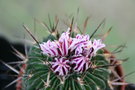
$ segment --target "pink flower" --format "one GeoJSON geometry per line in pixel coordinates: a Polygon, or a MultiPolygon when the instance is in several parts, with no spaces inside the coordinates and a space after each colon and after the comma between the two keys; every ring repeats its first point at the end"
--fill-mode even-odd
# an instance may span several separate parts
{"type": "Polygon", "coordinates": [[[61,36],[58,41],[50,41],[50,40],[45,43],[41,44],[40,45],[41,49],[43,53],[44,54],[45,54],[52,57],[59,56],[67,56],[68,54],[69,46],[71,42],[71,39],[73,38],[69,37],[69,32],[64,32],[61,36]]]}
{"type": "Polygon", "coordinates": [[[98,40],[94,39],[92,46],[94,49],[94,56],[98,50],[106,46],[105,45],[105,44],[102,43],[101,39],[98,40]]]}
{"type": "Polygon", "coordinates": [[[66,38],[67,42],[70,38],[69,33],[70,35],[69,30],[67,30],[67,32],[62,33],[59,39],[59,42],[63,42],[66,38]]]}
{"type": "Polygon", "coordinates": [[[75,39],[74,37],[72,41],[72,42],[69,48],[71,49],[71,51],[75,50],[75,54],[79,54],[82,53],[82,49],[86,47],[88,47],[86,46],[90,43],[89,40],[89,35],[82,35],[78,34],[75,39]]]}
{"type": "Polygon", "coordinates": [[[85,71],[90,67],[91,63],[90,59],[81,55],[76,55],[78,56],[73,56],[71,60],[71,61],[73,68],[74,71],[81,73],[85,71]]]}
{"type": "Polygon", "coordinates": [[[53,61],[52,63],[51,61],[51,65],[53,66],[51,66],[54,73],[55,73],[60,76],[64,76],[67,75],[70,70],[70,67],[69,60],[63,57],[61,58],[55,58],[53,61]]]}
{"type": "Polygon", "coordinates": [[[59,47],[58,52],[61,57],[62,56],[67,56],[68,54],[69,47],[70,43],[70,39],[71,39],[69,36],[69,32],[68,31],[63,33],[62,34],[60,38],[59,39],[59,40],[58,49],[59,47]]]}
{"type": "Polygon", "coordinates": [[[44,54],[45,54],[52,57],[57,56],[58,56],[58,49],[57,51],[58,47],[58,46],[56,42],[53,42],[49,40],[45,43],[45,42],[41,44],[40,45],[41,49],[43,53],[44,54]]]}

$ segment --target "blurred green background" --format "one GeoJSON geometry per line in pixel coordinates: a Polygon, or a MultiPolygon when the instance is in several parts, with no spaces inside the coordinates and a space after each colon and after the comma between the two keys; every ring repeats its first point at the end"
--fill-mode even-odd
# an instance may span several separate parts
{"type": "MultiPolygon", "coordinates": [[[[91,16],[91,17],[88,24],[87,29],[88,34],[92,33],[93,31],[104,18],[106,18],[106,22],[104,26],[97,33],[97,34],[104,33],[109,29],[109,27],[113,26],[113,28],[110,34],[105,41],[108,47],[107,48],[111,50],[115,49],[108,46],[115,45],[117,45],[126,44],[127,48],[124,49],[122,53],[117,54],[117,58],[125,58],[129,57],[128,61],[123,63],[124,70],[125,74],[127,74],[133,71],[135,71],[135,23],[135,1],[133,0],[0,0],[0,34],[1,36],[5,36],[9,39],[14,42],[18,42],[22,40],[24,37],[24,33],[26,33],[22,26],[23,24],[27,25],[34,33],[34,28],[36,29],[35,36],[37,36],[39,40],[43,40],[41,39],[49,34],[48,33],[46,29],[42,25],[38,23],[34,24],[34,18],[35,18],[41,21],[46,21],[44,22],[48,23],[48,13],[50,14],[51,20],[53,20],[55,15],[57,15],[60,19],[59,27],[57,27],[61,30],[66,30],[67,26],[61,22],[64,20],[68,22],[70,22],[69,17],[73,16],[77,17],[77,10],[79,7],[79,12],[78,17],[76,20],[79,27],[80,27],[82,30],[84,21],[87,16],[91,16]]],[[[131,83],[135,83],[135,73],[131,75],[127,77],[126,76],[126,81],[131,83]]],[[[30,39],[27,33],[26,35],[27,39],[30,39]]]]}

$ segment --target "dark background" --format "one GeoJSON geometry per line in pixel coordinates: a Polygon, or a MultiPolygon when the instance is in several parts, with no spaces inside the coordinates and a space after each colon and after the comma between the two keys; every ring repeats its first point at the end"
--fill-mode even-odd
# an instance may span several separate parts
{"type": "MultiPolygon", "coordinates": [[[[24,46],[22,44],[18,43],[13,43],[9,42],[6,38],[2,37],[0,37],[0,60],[1,60],[7,63],[9,62],[18,61],[20,60],[18,57],[13,54],[13,50],[14,51],[11,46],[15,47],[15,48],[24,54],[24,46]]],[[[10,83],[15,79],[16,79],[16,76],[17,74],[10,70],[10,69],[0,62],[0,90],[15,90],[15,85],[17,84],[14,84],[9,87],[4,89],[4,87],[10,83]]],[[[11,65],[14,67],[17,69],[18,69],[18,66],[16,65],[11,65]]]]}

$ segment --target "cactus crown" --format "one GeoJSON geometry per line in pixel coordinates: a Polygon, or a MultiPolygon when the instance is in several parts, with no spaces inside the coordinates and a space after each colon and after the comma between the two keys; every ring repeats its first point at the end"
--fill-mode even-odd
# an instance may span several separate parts
{"type": "Polygon", "coordinates": [[[29,53],[29,57],[26,65],[27,65],[23,79],[23,88],[26,90],[77,90],[98,90],[96,89],[105,90],[110,90],[111,88],[109,84],[109,78],[110,74],[108,66],[110,62],[107,61],[105,56],[104,55],[105,52],[103,48],[105,46],[100,39],[98,40],[92,38],[92,37],[95,32],[89,37],[89,35],[79,34],[78,34],[74,31],[72,27],[72,22],[70,28],[68,28],[68,30],[63,33],[59,34],[56,30],[52,29],[51,34],[46,38],[45,38],[43,42],[35,44],[30,48],[29,53]]]}

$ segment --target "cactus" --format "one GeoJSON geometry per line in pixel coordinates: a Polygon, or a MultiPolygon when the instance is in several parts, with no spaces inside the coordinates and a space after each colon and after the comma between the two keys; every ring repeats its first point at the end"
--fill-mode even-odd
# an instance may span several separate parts
{"type": "Polygon", "coordinates": [[[102,48],[106,46],[103,44],[101,39],[97,40],[95,39],[93,40],[92,36],[96,31],[89,37],[89,35],[86,35],[78,34],[70,27],[69,26],[68,30],[61,34],[57,33],[54,31],[50,31],[52,32],[43,42],[38,42],[32,46],[29,52],[29,57],[27,63],[26,62],[27,67],[25,71],[24,77],[23,80],[23,88],[26,90],[99,90],[97,89],[104,90],[111,90],[113,86],[110,86],[111,78],[110,80],[111,71],[108,66],[110,66],[110,61],[106,59],[105,53],[105,49],[102,48]],[[52,33],[56,33],[54,36],[52,33]]]}
{"type": "MultiPolygon", "coordinates": [[[[118,85],[120,85],[124,84],[124,79],[120,77],[123,75],[116,74],[118,71],[117,72],[116,69],[120,69],[120,62],[116,60],[112,60],[116,58],[109,52],[108,51],[105,46],[106,46],[103,42],[105,38],[108,34],[110,32],[111,28],[109,29],[107,33],[105,33],[101,39],[94,39],[93,37],[95,33],[101,25],[103,22],[99,25],[97,29],[90,35],[86,35],[83,33],[80,34],[72,28],[73,23],[73,19],[71,23],[71,24],[67,30],[62,33],[59,33],[56,29],[56,27],[54,27],[50,30],[50,35],[43,40],[42,42],[38,42],[36,39],[26,26],[24,24],[24,27],[26,30],[36,42],[36,44],[33,44],[30,48],[27,59],[25,56],[25,61],[22,65],[22,69],[20,69],[20,72],[18,77],[19,79],[17,84],[17,90],[106,90],[119,89],[118,85]],[[114,73],[114,69],[116,72],[115,75],[114,73]],[[111,67],[112,65],[113,69],[109,67],[111,67]]],[[[22,56],[19,52],[15,51],[18,55],[22,56]]],[[[121,89],[119,90],[123,90],[125,89],[121,89]]]]}
{"type": "MultiPolygon", "coordinates": [[[[48,90],[85,90],[96,90],[99,88],[102,90],[108,89],[106,90],[109,90],[110,89],[108,85],[109,74],[110,74],[108,69],[107,67],[103,68],[96,68],[96,67],[104,65],[108,65],[109,64],[106,60],[104,56],[97,55],[93,57],[90,59],[89,60],[91,64],[91,65],[87,70],[82,73],[79,73],[75,72],[72,70],[65,76],[57,75],[54,71],[50,69],[49,63],[53,61],[54,58],[48,57],[50,56],[44,55],[42,57],[41,51],[36,45],[32,47],[29,53],[29,57],[30,57],[27,63],[27,66],[25,75],[29,75],[32,77],[25,77],[24,80],[23,85],[24,83],[24,88],[27,90],[47,89],[48,90]]],[[[101,50],[96,53],[98,54],[103,54],[103,50],[101,50]]]]}

